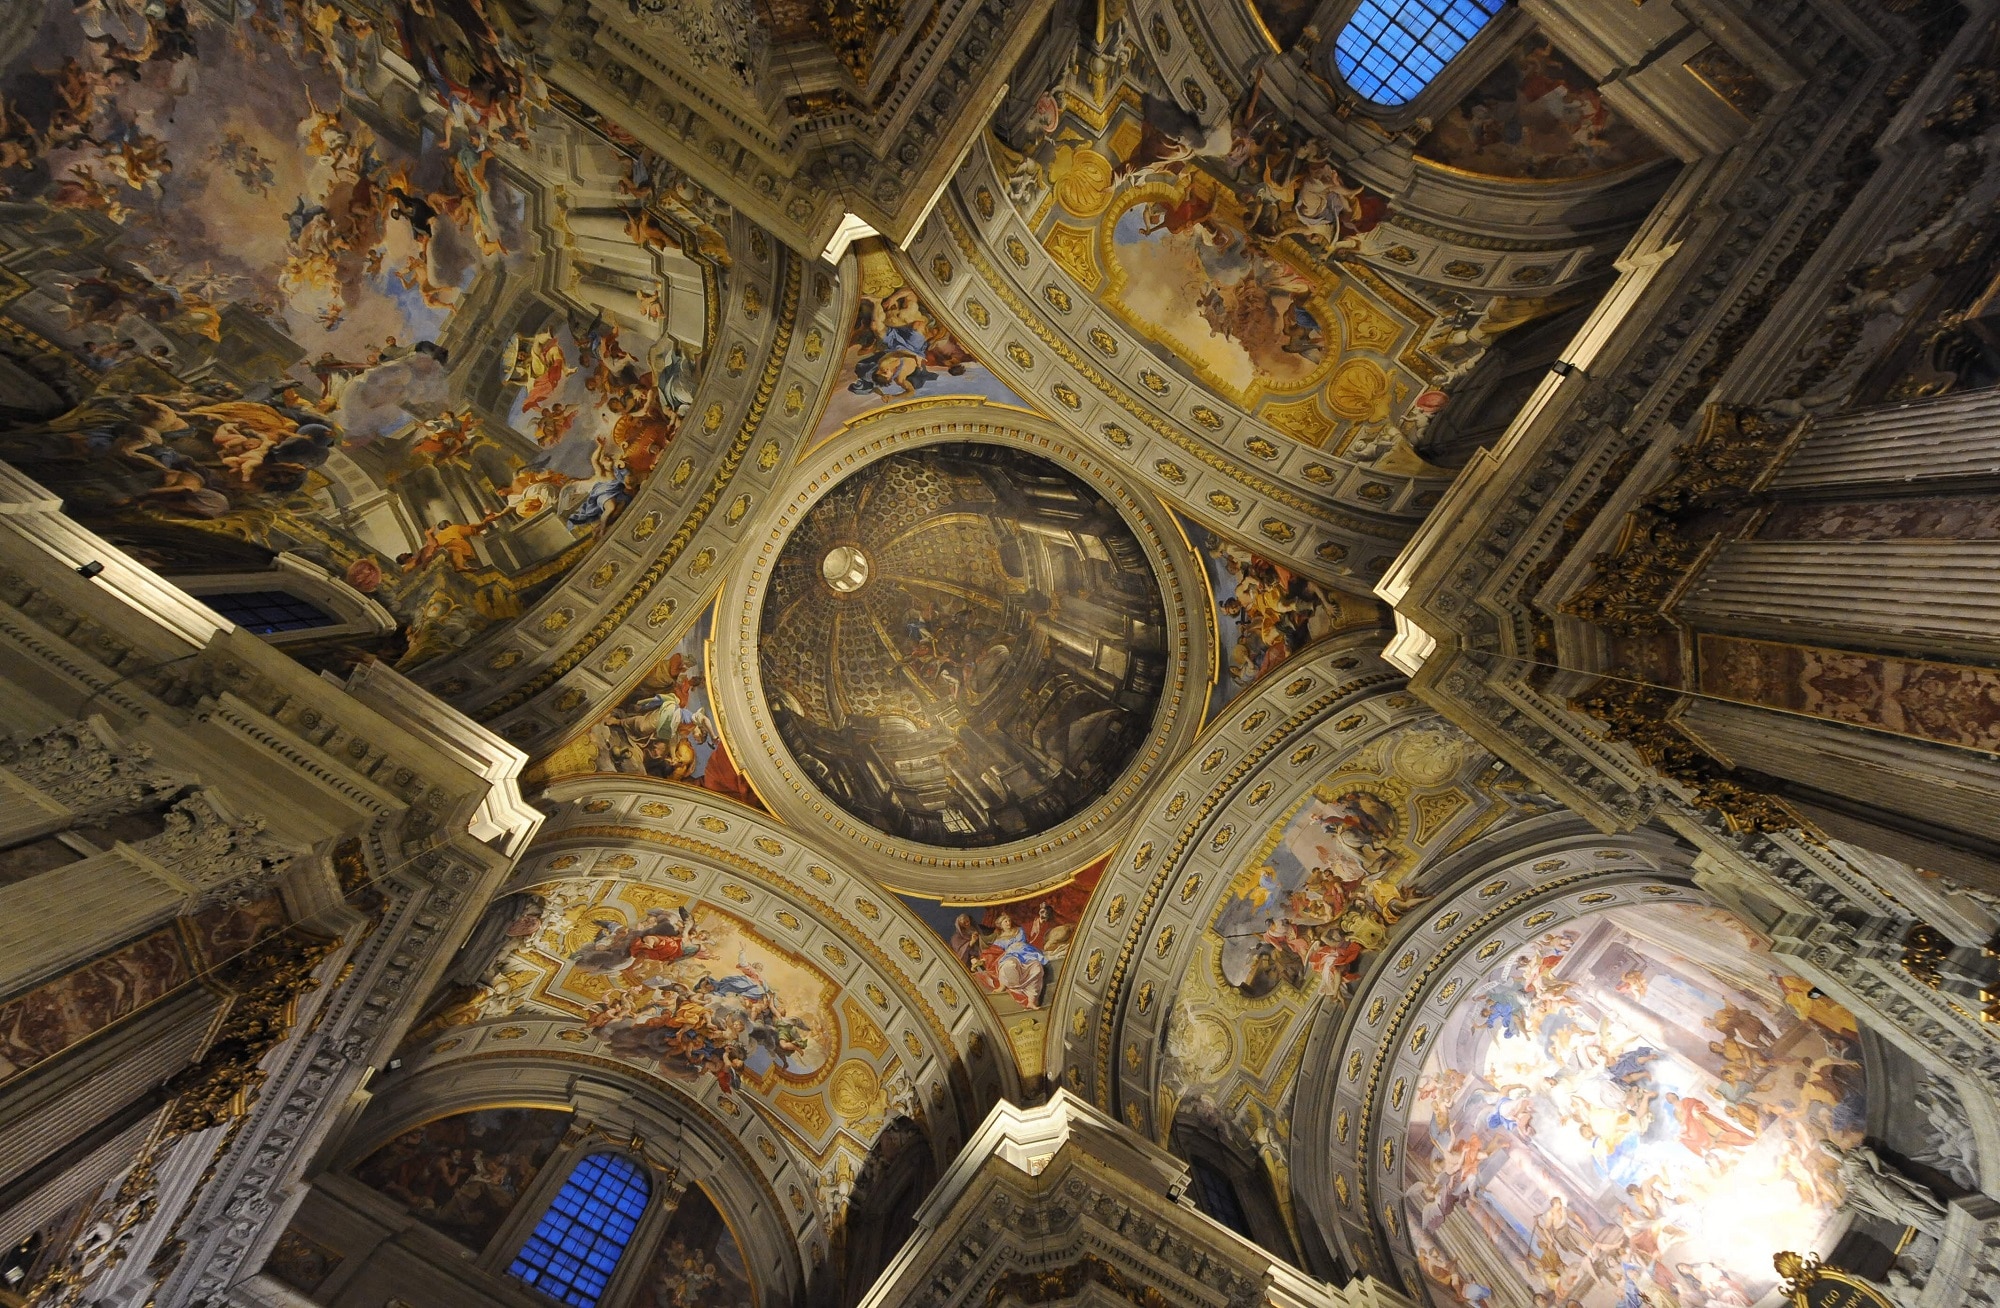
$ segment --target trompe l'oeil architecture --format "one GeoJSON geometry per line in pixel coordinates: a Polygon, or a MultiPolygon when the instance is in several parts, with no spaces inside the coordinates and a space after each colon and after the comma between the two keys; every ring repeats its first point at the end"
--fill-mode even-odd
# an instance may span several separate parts
{"type": "Polygon", "coordinates": [[[17,0],[0,36],[0,1308],[1832,1308],[2000,1305],[2000,14],[1960,0],[17,0]]]}

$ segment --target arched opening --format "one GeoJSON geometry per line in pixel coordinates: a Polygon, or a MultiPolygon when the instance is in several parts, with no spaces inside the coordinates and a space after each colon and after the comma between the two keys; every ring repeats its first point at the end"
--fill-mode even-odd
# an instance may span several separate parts
{"type": "Polygon", "coordinates": [[[1215,1165],[1204,1158],[1196,1157],[1191,1162],[1194,1198],[1198,1206],[1205,1214],[1246,1238],[1255,1239],[1247,1214],[1233,1182],[1215,1165]]]}
{"type": "Polygon", "coordinates": [[[1261,1159],[1250,1142],[1210,1121],[1184,1112],[1176,1122],[1168,1144],[1172,1152],[1189,1163],[1190,1173],[1187,1195],[1202,1213],[1288,1263],[1303,1265],[1261,1159]]]}

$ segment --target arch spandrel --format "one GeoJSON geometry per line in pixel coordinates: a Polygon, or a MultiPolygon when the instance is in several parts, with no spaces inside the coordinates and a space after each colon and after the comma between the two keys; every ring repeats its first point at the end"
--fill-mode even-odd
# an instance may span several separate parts
{"type": "MultiPolygon", "coordinates": [[[[1410,497],[1408,474],[1365,478],[1347,461],[1320,453],[1256,418],[1153,353],[1126,319],[1094,303],[1099,287],[1061,264],[1012,206],[993,142],[976,149],[910,252],[911,273],[954,327],[1020,394],[1089,436],[1163,499],[1313,576],[1362,576],[1359,564],[1393,555],[1407,528],[1384,509],[1410,497]],[[1360,495],[1364,481],[1382,487],[1360,495]]],[[[1056,249],[1088,249],[1095,236],[1078,226],[1080,236],[1056,249]]],[[[1314,433],[1323,441],[1332,421],[1323,416],[1314,433]]]]}

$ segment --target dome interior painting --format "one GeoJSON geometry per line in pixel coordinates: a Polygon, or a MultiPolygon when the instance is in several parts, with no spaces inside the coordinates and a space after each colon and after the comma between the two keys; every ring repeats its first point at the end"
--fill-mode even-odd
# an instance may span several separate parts
{"type": "Polygon", "coordinates": [[[1115,509],[1088,487],[1045,459],[1006,447],[946,445],[893,454],[846,477],[804,514],[779,554],[764,602],[758,642],[763,692],[786,748],[819,789],[851,813],[888,834],[923,844],[971,848],[1032,837],[1086,809],[1114,784],[1149,732],[1166,672],[1164,612],[1146,554],[1115,509]]]}
{"type": "Polygon", "coordinates": [[[2000,1308],[2000,352],[2000,28],[1957,0],[211,0],[24,0],[0,7],[0,1308],[1218,1308],[2000,1308]]]}
{"type": "Polygon", "coordinates": [[[7,315],[64,361],[9,401],[29,420],[0,438],[0,454],[52,486],[93,527],[170,574],[208,575],[223,550],[254,551],[266,569],[280,556],[380,620],[371,642],[334,650],[336,663],[365,653],[411,668],[514,618],[587,555],[666,457],[690,404],[727,265],[729,207],[602,120],[553,96],[524,54],[504,7],[402,5],[377,23],[319,4],[318,19],[210,29],[180,7],[164,34],[122,7],[102,19],[53,4],[5,84],[18,146],[0,160],[10,180],[5,243],[32,256],[13,265],[7,315]]]}
{"type": "Polygon", "coordinates": [[[1664,1296],[1681,1303],[1754,1304],[1774,1288],[1773,1250],[1814,1248],[1843,1196],[1837,1160],[1863,1137],[1867,1107],[1858,1034],[1852,1017],[1800,978],[1772,969],[1762,943],[1721,910],[1682,903],[1608,910],[1542,936],[1498,966],[1492,981],[1465,994],[1438,1035],[1415,1091],[1407,1142],[1407,1219],[1431,1284],[1463,1304],[1497,1293],[1481,1281],[1503,1280],[1515,1297],[1542,1295],[1599,1308],[1664,1296]]]}

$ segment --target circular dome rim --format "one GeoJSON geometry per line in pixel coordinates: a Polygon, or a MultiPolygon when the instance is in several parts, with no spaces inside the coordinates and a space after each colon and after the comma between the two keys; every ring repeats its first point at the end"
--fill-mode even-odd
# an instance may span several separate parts
{"type": "Polygon", "coordinates": [[[994,411],[977,401],[943,417],[930,405],[919,414],[889,409],[856,421],[794,466],[775,492],[784,504],[761,524],[762,542],[747,551],[725,582],[715,638],[717,668],[726,670],[719,696],[722,722],[747,749],[739,763],[772,813],[788,823],[826,831],[860,855],[862,868],[892,891],[966,901],[1028,893],[1062,883],[1117,845],[1130,819],[1201,727],[1214,642],[1205,573],[1171,513],[1110,460],[1052,422],[1021,410],[994,411]],[[1147,555],[1167,629],[1168,674],[1142,742],[1106,793],[1059,825],[1021,840],[974,848],[929,845],[885,833],[855,816],[806,780],[768,713],[757,645],[764,601],[778,557],[802,519],[846,478],[899,452],[953,444],[1004,445],[1041,457],[1089,487],[1117,513],[1147,555]]]}
{"type": "MultiPolygon", "coordinates": [[[[916,542],[934,527],[950,527],[974,513],[994,524],[979,536],[997,550],[1014,512],[1005,506],[1006,487],[1063,478],[1083,493],[1078,509],[1108,520],[1103,535],[1115,554],[1121,529],[1130,546],[1143,549],[1140,533],[1097,487],[1043,452],[1000,442],[947,441],[901,447],[841,473],[793,522],[776,555],[757,634],[761,672],[801,695],[849,706],[839,727],[821,711],[795,705],[796,721],[773,711],[774,725],[789,753],[825,757],[824,733],[857,734],[894,750],[893,739],[880,738],[884,713],[892,721],[915,706],[869,704],[868,682],[855,683],[845,667],[849,653],[866,650],[900,662],[879,604],[917,603],[939,581],[949,593],[981,592],[996,601],[1011,593],[1009,580],[1021,580],[1030,594],[1057,605],[1097,593],[1087,585],[1077,592],[1057,585],[1057,576],[975,579],[932,573],[926,549],[897,567],[898,544],[916,542]],[[906,473],[945,493],[947,500],[908,519],[893,488],[906,473]],[[952,489],[960,473],[994,480],[1003,500],[983,510],[981,496],[952,489]],[[793,611],[822,591],[831,591],[832,606],[799,628],[793,611]],[[827,658],[786,676],[787,653],[814,655],[821,636],[831,642],[827,658]],[[863,559],[861,583],[844,587],[831,569],[852,567],[852,555],[863,559]],[[840,623],[839,613],[863,611],[876,620],[840,623]],[[883,513],[898,521],[892,539],[882,536],[883,513]],[[863,502],[869,507],[858,519],[848,518],[863,502]],[[814,578],[811,560],[823,554],[814,578]]],[[[960,855],[1039,839],[1062,829],[1120,787],[1163,712],[1164,689],[1138,684],[1106,699],[1126,726],[1121,738],[1071,762],[1055,785],[1041,785],[1020,798],[1043,813],[1025,835],[1010,839],[993,823],[974,816],[964,839],[924,839],[921,817],[857,796],[844,800],[829,790],[821,794],[852,821],[895,840],[960,855]]],[[[1151,612],[1129,615],[1154,629],[1153,640],[1123,647],[1135,659],[1150,652],[1170,660],[1165,599],[1154,559],[1133,572],[1151,612]]],[[[1033,662],[1027,683],[1012,682],[1000,699],[976,698],[972,704],[1002,705],[1021,694],[1032,698],[1050,685],[1055,666],[1033,662]]],[[[960,732],[1005,751],[1003,737],[1022,743],[1016,731],[988,721],[975,708],[960,732]]],[[[1032,629],[1004,632],[996,639],[1019,650],[1032,629]]],[[[957,546],[978,551],[979,545],[952,537],[957,546]]]]}
{"type": "MultiPolygon", "coordinates": [[[[1405,1210],[1405,1139],[1416,1095],[1395,1103],[1394,1086],[1401,1079],[1412,1085],[1435,1054],[1428,1037],[1440,1033],[1497,961],[1546,933],[1614,911],[1668,904],[1735,911],[1698,882],[1690,851],[1666,831],[1648,826],[1610,836],[1591,830],[1577,815],[1552,813],[1457,852],[1455,876],[1379,954],[1343,1007],[1324,1012],[1307,1027],[1302,1064],[1329,1068],[1335,1075],[1301,1081],[1294,1116],[1294,1157],[1321,1160],[1318,1166],[1293,1170],[1292,1199],[1319,1222],[1340,1258],[1391,1280],[1414,1275],[1421,1281],[1405,1210]],[[1335,1179],[1352,1181],[1352,1204],[1340,1200],[1335,1179]],[[1417,956],[1409,973],[1396,968],[1406,950],[1417,956]],[[1361,1059],[1359,1084],[1349,1078],[1349,1059],[1361,1059]],[[1489,944],[1503,942],[1490,961],[1478,956],[1489,944]],[[1462,984],[1440,1001],[1445,985],[1456,978],[1462,984]],[[1409,1042],[1420,1031],[1425,1039],[1417,1049],[1409,1042]],[[1351,1116],[1351,1133],[1339,1128],[1351,1116]]],[[[1817,1247],[1831,1247],[1848,1220],[1844,1209],[1829,1214],[1817,1247]]],[[[1871,1104],[1878,1089],[1876,1062],[1863,1058],[1871,1104]]]]}

